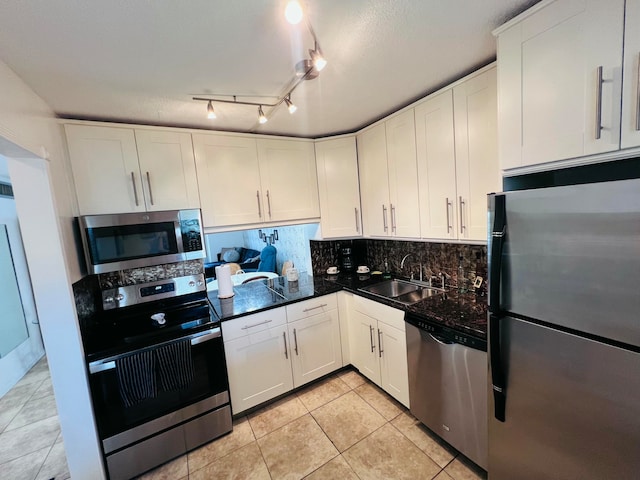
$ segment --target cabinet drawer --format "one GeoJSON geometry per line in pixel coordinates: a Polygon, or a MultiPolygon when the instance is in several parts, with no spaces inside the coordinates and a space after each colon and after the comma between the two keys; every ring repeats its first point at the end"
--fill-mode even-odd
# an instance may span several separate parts
{"type": "Polygon", "coordinates": [[[404,311],[355,295],[353,296],[353,306],[354,310],[399,329],[404,332],[405,330],[404,315],[404,311]]]}
{"type": "Polygon", "coordinates": [[[242,337],[254,333],[263,331],[277,326],[286,324],[286,315],[285,308],[281,307],[234,319],[222,322],[222,326],[223,338],[225,342],[233,339],[242,337]]]}
{"type": "Polygon", "coordinates": [[[330,310],[337,309],[337,298],[336,294],[330,294],[286,306],[287,321],[291,322],[309,317],[321,313],[326,312],[330,310]]]}

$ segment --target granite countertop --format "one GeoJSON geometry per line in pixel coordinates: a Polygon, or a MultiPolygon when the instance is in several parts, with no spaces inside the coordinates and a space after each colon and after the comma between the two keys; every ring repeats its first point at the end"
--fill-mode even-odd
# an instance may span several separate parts
{"type": "Polygon", "coordinates": [[[360,288],[382,281],[381,275],[341,274],[337,275],[321,275],[317,276],[301,275],[297,282],[288,282],[284,276],[273,279],[256,281],[234,287],[235,296],[227,299],[218,299],[216,290],[209,292],[209,300],[222,321],[314,297],[337,292],[343,289],[418,316],[435,323],[441,324],[464,333],[486,340],[487,322],[487,299],[483,296],[477,296],[473,293],[459,293],[454,288],[442,295],[436,295],[411,305],[406,305],[360,291],[360,288]]]}

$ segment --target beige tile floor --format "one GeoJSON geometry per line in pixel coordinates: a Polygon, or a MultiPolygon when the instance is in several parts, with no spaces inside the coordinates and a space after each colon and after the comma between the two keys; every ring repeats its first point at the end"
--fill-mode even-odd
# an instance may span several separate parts
{"type": "Polygon", "coordinates": [[[282,479],[335,480],[404,479],[467,480],[486,479],[486,473],[438,439],[415,419],[408,410],[354,370],[348,370],[336,374],[303,390],[292,394],[249,415],[236,419],[233,432],[158,468],[142,476],[139,480],[203,480],[208,479],[277,480],[282,479]]]}
{"type": "Polygon", "coordinates": [[[66,459],[50,377],[46,358],[43,358],[5,395],[0,400],[0,478],[10,480],[64,480],[70,478],[67,466],[66,459]]]}
{"type": "MultiPolygon", "coordinates": [[[[281,479],[340,480],[398,479],[473,480],[486,478],[486,474],[426,429],[400,404],[354,370],[347,370],[336,374],[305,389],[292,394],[249,415],[235,420],[233,432],[143,475],[139,480],[203,480],[208,479],[277,480],[281,479]]],[[[0,478],[15,480],[63,480],[69,477],[47,365],[43,358],[7,395],[0,399],[0,478]]]]}

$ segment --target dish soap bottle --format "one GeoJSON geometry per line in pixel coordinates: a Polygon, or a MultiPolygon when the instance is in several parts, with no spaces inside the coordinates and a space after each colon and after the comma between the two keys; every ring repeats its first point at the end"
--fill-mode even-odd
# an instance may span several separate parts
{"type": "Polygon", "coordinates": [[[386,259],[385,258],[384,267],[384,271],[382,275],[383,277],[383,279],[391,279],[391,274],[389,271],[388,267],[388,263],[386,259]]]}
{"type": "Polygon", "coordinates": [[[457,280],[458,292],[461,293],[466,293],[467,290],[466,285],[466,281],[464,269],[462,265],[463,261],[463,258],[461,254],[459,257],[459,262],[457,274],[457,280]]]}

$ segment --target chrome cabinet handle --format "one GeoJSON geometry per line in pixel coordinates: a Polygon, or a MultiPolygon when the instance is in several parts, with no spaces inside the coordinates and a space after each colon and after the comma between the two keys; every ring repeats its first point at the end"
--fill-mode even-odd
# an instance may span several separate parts
{"type": "Polygon", "coordinates": [[[150,177],[150,174],[147,170],[146,175],[149,189],[149,193],[150,201],[151,205],[154,205],[153,197],[152,188],[150,177]]]}
{"type": "Polygon", "coordinates": [[[297,339],[297,335],[295,327],[293,330],[294,338],[294,349],[297,356],[299,355],[298,348],[297,339]]]}
{"type": "Polygon", "coordinates": [[[461,232],[459,233],[463,233],[466,227],[464,224],[464,207],[467,203],[464,201],[462,196],[459,197],[460,209],[460,224],[461,232]]]}
{"type": "Polygon", "coordinates": [[[265,320],[265,321],[250,325],[246,325],[243,327],[241,327],[242,330],[246,330],[250,328],[251,328],[265,324],[272,322],[272,321],[270,318],[269,320],[265,320]]]}
{"type": "Polygon", "coordinates": [[[390,203],[391,218],[392,230],[395,234],[396,230],[396,217],[395,210],[396,210],[392,203],[391,205],[390,203]]]}
{"type": "Polygon", "coordinates": [[[136,185],[135,180],[134,172],[132,170],[131,175],[131,179],[133,187],[133,189],[135,204],[137,206],[139,206],[139,202],[136,185]]]}
{"type": "Polygon", "coordinates": [[[602,123],[602,102],[603,80],[603,67],[599,66],[597,69],[596,101],[595,135],[595,139],[601,139],[602,123]]]}
{"type": "Polygon", "coordinates": [[[636,131],[640,131],[640,55],[639,53],[638,60],[637,85],[636,100],[637,104],[636,109],[636,131]]]}
{"type": "Polygon", "coordinates": [[[256,192],[257,203],[258,205],[258,210],[259,218],[262,218],[261,204],[260,197],[260,193],[258,189],[256,192]]]}
{"type": "Polygon", "coordinates": [[[320,308],[326,307],[328,305],[326,304],[320,304],[320,305],[313,307],[304,309],[303,312],[307,312],[320,308]]]}
{"type": "Polygon", "coordinates": [[[382,206],[383,214],[383,227],[385,232],[389,231],[388,230],[387,219],[387,212],[386,205],[383,204],[382,206]]]}
{"type": "Polygon", "coordinates": [[[373,354],[374,350],[374,345],[373,334],[373,330],[374,330],[372,326],[370,324],[370,337],[371,351],[373,354]]]}
{"type": "Polygon", "coordinates": [[[355,214],[355,219],[356,233],[360,233],[360,230],[358,216],[358,207],[354,208],[355,214]]]}
{"type": "Polygon", "coordinates": [[[283,332],[283,338],[285,350],[284,352],[285,354],[285,358],[288,359],[288,351],[286,337],[286,332],[283,332]]]}
{"type": "Polygon", "coordinates": [[[378,341],[379,349],[378,347],[379,352],[379,356],[381,359],[383,351],[383,347],[381,337],[381,332],[379,328],[378,331],[378,341]]]}
{"type": "Polygon", "coordinates": [[[266,195],[267,196],[268,206],[268,213],[270,219],[272,215],[270,201],[270,193],[268,189],[266,195]]]}
{"type": "Polygon", "coordinates": [[[446,199],[446,208],[447,228],[447,232],[448,234],[453,227],[451,224],[449,210],[452,205],[452,202],[450,202],[448,196],[446,199]]]}

